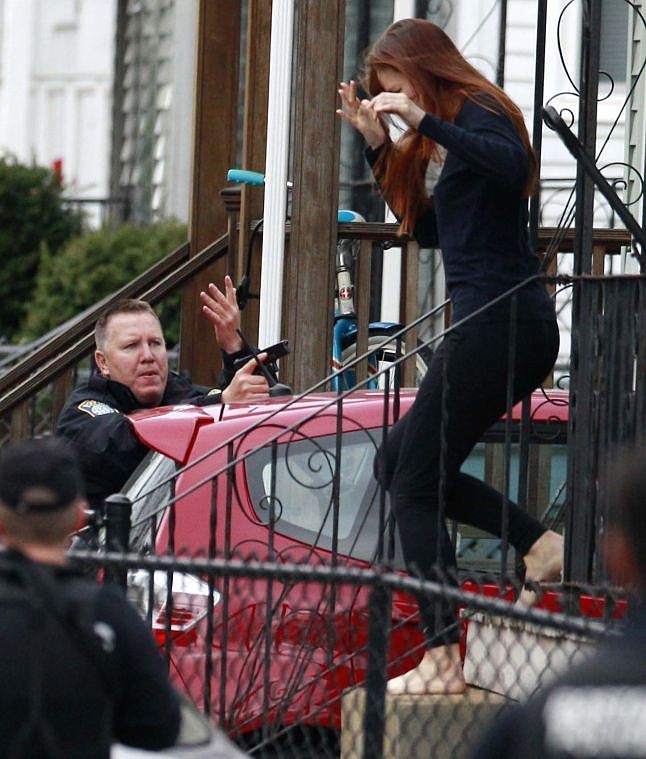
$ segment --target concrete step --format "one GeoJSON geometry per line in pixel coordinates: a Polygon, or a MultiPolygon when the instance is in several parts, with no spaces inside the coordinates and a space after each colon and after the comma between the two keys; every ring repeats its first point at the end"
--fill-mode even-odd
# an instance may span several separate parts
{"type": "Polygon", "coordinates": [[[464,673],[467,683],[493,692],[515,700],[524,700],[550,681],[567,667],[583,659],[592,649],[592,643],[586,638],[521,620],[512,619],[501,616],[477,613],[469,617],[464,673]]]}
{"type": "MultiPolygon", "coordinates": [[[[465,695],[414,696],[406,695],[386,696],[385,714],[384,759],[467,759],[483,731],[495,717],[508,700],[503,696],[469,686],[465,695]]],[[[364,740],[363,729],[363,718],[366,692],[362,687],[345,692],[342,702],[341,759],[363,759],[364,740]]]]}

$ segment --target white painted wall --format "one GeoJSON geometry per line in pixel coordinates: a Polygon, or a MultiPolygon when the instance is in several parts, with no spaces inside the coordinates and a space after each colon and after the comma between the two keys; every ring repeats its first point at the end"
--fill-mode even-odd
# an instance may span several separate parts
{"type": "Polygon", "coordinates": [[[14,154],[19,160],[49,166],[56,160],[62,159],[67,194],[76,197],[105,197],[108,193],[108,180],[111,120],[111,98],[116,10],[115,0],[4,0],[0,5],[0,152],[14,154]]]}

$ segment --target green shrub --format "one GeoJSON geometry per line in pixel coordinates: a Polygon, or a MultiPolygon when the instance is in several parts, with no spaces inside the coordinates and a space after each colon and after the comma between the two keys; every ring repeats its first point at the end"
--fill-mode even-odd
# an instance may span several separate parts
{"type": "MultiPolygon", "coordinates": [[[[45,333],[119,288],[186,241],[186,226],[176,221],[164,221],[148,227],[136,227],[125,225],[115,230],[101,230],[72,239],[57,255],[44,251],[36,279],[34,296],[29,306],[22,333],[25,338],[32,339],[45,333]]],[[[178,338],[179,295],[163,303],[160,313],[169,343],[174,343],[178,338]]]]}
{"type": "Polygon", "coordinates": [[[73,236],[79,234],[81,227],[81,215],[65,207],[58,177],[48,169],[34,165],[26,166],[7,156],[0,156],[0,258],[2,269],[0,280],[0,337],[13,340],[26,314],[27,306],[33,295],[34,283],[41,255],[47,250],[51,258],[55,259],[62,245],[73,236]]]}

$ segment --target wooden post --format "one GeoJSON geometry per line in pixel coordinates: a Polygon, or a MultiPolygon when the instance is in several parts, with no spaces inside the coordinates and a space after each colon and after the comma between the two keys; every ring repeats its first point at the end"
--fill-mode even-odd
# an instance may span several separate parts
{"type": "MultiPolygon", "coordinates": [[[[400,323],[408,325],[419,317],[418,292],[419,270],[419,245],[413,241],[409,241],[402,246],[402,267],[400,291],[400,323]]],[[[403,370],[401,374],[401,386],[406,387],[413,387],[417,386],[416,377],[416,358],[414,353],[411,358],[406,360],[403,364],[403,370]]],[[[417,345],[418,327],[413,327],[406,332],[405,341],[406,352],[413,351],[417,345]]]]}
{"type": "Polygon", "coordinates": [[[241,202],[241,190],[239,186],[230,186],[223,188],[220,192],[220,196],[226,212],[227,218],[227,233],[229,237],[229,243],[227,259],[227,270],[235,283],[237,276],[238,234],[239,221],[241,202]]]}
{"type": "Polygon", "coordinates": [[[9,438],[10,442],[18,442],[28,437],[32,434],[30,420],[30,401],[27,400],[14,407],[11,413],[10,422],[9,438]]]}
{"type": "Polygon", "coordinates": [[[342,68],[345,18],[345,1],[331,3],[314,0],[300,0],[297,7],[295,140],[293,166],[294,189],[291,239],[284,270],[283,321],[286,335],[292,346],[292,353],[284,366],[284,380],[297,392],[303,391],[327,375],[332,344],[335,249],[337,237],[337,221],[340,120],[334,111],[338,107],[337,90],[342,68]]]}
{"type": "MultiPolygon", "coordinates": [[[[370,312],[370,290],[372,259],[372,242],[368,240],[361,240],[355,263],[355,307],[357,318],[357,329],[356,350],[357,356],[366,353],[368,348],[368,328],[370,312]]],[[[356,376],[358,381],[366,379],[368,371],[368,364],[367,359],[363,359],[356,367],[356,376]]]]}
{"type": "MultiPolygon", "coordinates": [[[[226,232],[228,219],[219,192],[226,184],[226,170],[234,165],[236,157],[241,0],[229,0],[226,4],[203,0],[199,0],[197,42],[193,161],[189,237],[191,256],[195,254],[226,232]]],[[[220,364],[220,352],[215,342],[211,325],[201,314],[199,294],[210,280],[221,286],[228,267],[224,259],[200,275],[182,291],[181,350],[180,362],[183,369],[188,369],[194,382],[210,386],[217,384],[220,364]]]]}
{"type": "Polygon", "coordinates": [[[74,382],[72,370],[68,368],[55,378],[53,383],[52,392],[51,427],[53,429],[61,412],[67,401],[74,387],[74,382]]]}
{"type": "MultiPolygon", "coordinates": [[[[249,0],[248,11],[243,133],[242,148],[242,168],[265,172],[269,77],[272,0],[249,0]]],[[[238,264],[236,268],[237,282],[245,271],[250,223],[263,215],[263,191],[260,187],[243,186],[240,211],[240,227],[238,243],[238,264]]],[[[251,300],[242,314],[242,329],[249,340],[256,342],[258,334],[259,300],[251,300]]],[[[258,294],[260,286],[261,253],[260,244],[256,242],[251,268],[251,291],[258,294]]]]}

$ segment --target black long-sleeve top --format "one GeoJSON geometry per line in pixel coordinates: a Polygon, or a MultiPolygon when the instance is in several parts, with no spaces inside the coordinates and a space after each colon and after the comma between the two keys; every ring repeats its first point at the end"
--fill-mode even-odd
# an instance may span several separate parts
{"type": "MultiPolygon", "coordinates": [[[[539,260],[529,246],[527,200],[522,195],[530,164],[527,152],[512,121],[500,112],[493,112],[466,98],[453,124],[426,113],[417,130],[447,150],[445,162],[434,190],[432,206],[416,220],[413,236],[421,247],[441,247],[447,285],[453,308],[453,321],[460,320],[539,271],[539,260]]],[[[522,319],[555,319],[553,305],[542,283],[535,282],[524,287],[519,293],[518,316],[522,319]]],[[[506,318],[509,307],[507,298],[503,303],[487,310],[482,318],[492,320],[506,318]]],[[[381,151],[368,149],[365,156],[373,167],[381,151]]]]}

